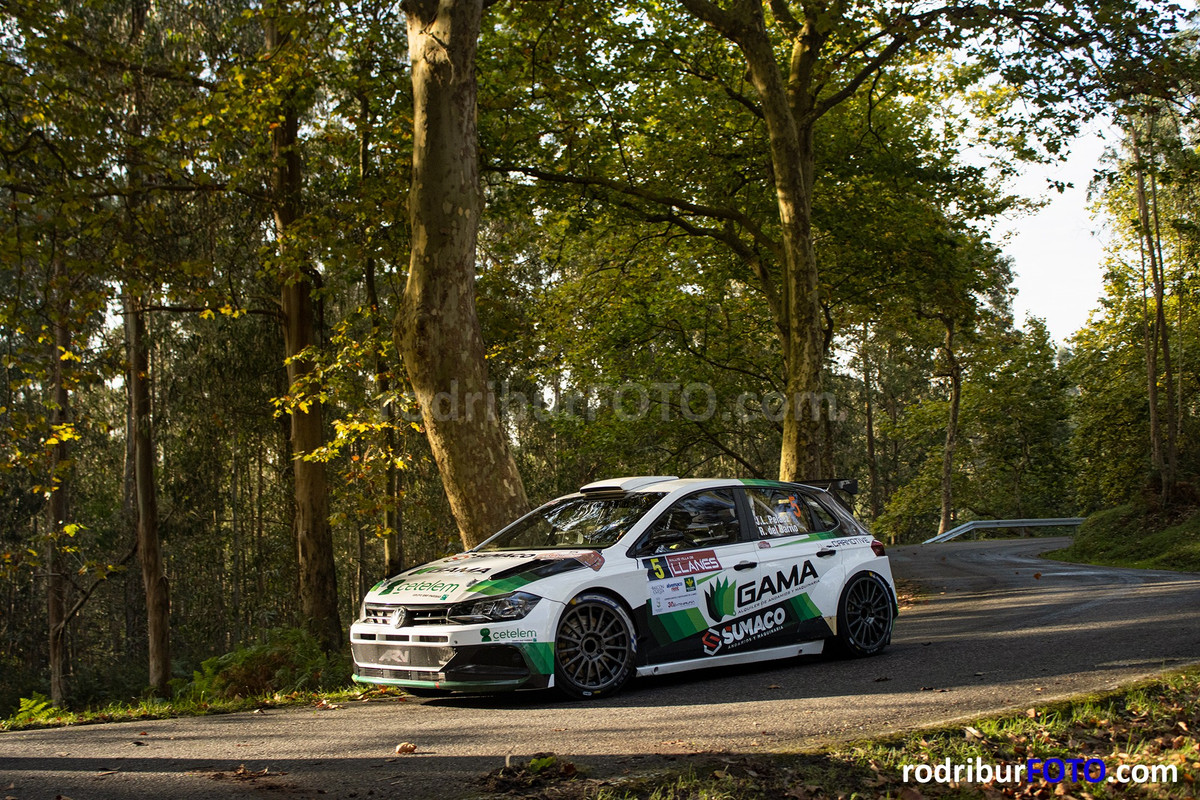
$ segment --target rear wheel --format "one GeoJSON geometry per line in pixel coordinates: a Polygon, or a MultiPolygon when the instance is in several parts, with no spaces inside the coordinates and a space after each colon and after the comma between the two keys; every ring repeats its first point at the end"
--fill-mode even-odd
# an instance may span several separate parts
{"type": "Polygon", "coordinates": [[[881,652],[890,641],[894,615],[894,608],[889,588],[880,576],[872,572],[864,572],[856,575],[845,586],[839,605],[837,640],[839,647],[845,654],[855,657],[871,656],[881,652]]]}
{"type": "Polygon", "coordinates": [[[589,698],[614,693],[624,686],[633,675],[635,668],[635,640],[633,624],[627,612],[618,602],[604,595],[585,593],[574,599],[566,608],[559,623],[555,640],[555,685],[564,693],[575,698],[589,698]]]}

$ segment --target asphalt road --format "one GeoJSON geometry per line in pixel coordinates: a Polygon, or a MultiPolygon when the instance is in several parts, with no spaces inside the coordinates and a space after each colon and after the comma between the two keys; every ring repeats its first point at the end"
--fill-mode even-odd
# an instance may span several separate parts
{"type": "Polygon", "coordinates": [[[301,709],[0,734],[0,798],[219,798],[253,796],[458,798],[478,792],[477,777],[505,762],[548,750],[566,756],[601,776],[643,771],[668,756],[707,751],[756,753],[931,724],[1099,689],[1200,659],[1200,574],[1106,569],[1041,560],[1037,553],[1066,545],[1068,539],[1034,539],[897,548],[890,552],[896,576],[918,582],[927,596],[898,618],[892,647],[881,657],[850,661],[813,658],[639,680],[617,698],[573,704],[543,691],[502,696],[354,703],[335,710],[301,709]],[[418,745],[416,754],[396,756],[393,749],[404,740],[418,745]]]}

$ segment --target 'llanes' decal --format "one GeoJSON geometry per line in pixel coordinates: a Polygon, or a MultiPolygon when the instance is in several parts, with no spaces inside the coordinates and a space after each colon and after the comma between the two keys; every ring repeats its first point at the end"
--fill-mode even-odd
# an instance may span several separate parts
{"type": "Polygon", "coordinates": [[[644,559],[642,563],[646,569],[650,580],[659,580],[718,571],[723,568],[714,551],[710,550],[704,550],[687,553],[667,555],[644,559]]]}
{"type": "Polygon", "coordinates": [[[688,553],[667,555],[665,558],[672,575],[677,577],[721,570],[722,566],[713,550],[705,550],[688,553]]]}

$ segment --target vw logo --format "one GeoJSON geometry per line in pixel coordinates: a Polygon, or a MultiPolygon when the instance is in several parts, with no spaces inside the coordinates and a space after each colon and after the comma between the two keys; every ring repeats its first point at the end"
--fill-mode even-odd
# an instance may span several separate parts
{"type": "Polygon", "coordinates": [[[393,613],[393,617],[392,621],[394,627],[399,628],[403,627],[407,620],[407,610],[403,607],[398,607],[393,613]]]}

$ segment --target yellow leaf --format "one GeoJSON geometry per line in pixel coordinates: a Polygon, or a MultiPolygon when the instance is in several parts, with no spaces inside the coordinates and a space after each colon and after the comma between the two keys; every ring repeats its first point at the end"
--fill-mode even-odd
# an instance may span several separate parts
{"type": "Polygon", "coordinates": [[[216,314],[210,309],[206,309],[199,314],[202,319],[214,319],[216,314]]]}

